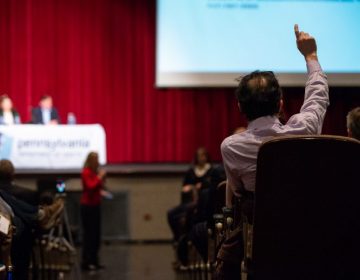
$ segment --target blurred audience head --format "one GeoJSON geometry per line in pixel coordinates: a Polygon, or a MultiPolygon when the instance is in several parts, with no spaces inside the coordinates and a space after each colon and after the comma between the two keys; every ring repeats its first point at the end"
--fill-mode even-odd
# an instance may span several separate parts
{"type": "Polygon", "coordinates": [[[360,107],[356,107],[347,114],[347,126],[348,136],[354,138],[358,140],[360,140],[360,107]]]}
{"type": "Polygon", "coordinates": [[[272,116],[278,114],[282,106],[282,92],[278,81],[273,72],[269,71],[255,71],[239,79],[239,85],[235,92],[239,105],[240,109],[245,115],[249,122],[263,116],[272,116]]]}
{"type": "Polygon", "coordinates": [[[51,109],[53,106],[53,101],[51,96],[49,95],[43,95],[40,100],[39,104],[42,109],[51,109]]]}
{"type": "Polygon", "coordinates": [[[84,164],[84,168],[88,168],[94,172],[98,173],[97,172],[100,164],[99,163],[98,153],[96,152],[90,152],[87,157],[84,164]]]}
{"type": "Polygon", "coordinates": [[[2,159],[1,161],[0,159],[0,181],[3,182],[10,182],[13,180],[15,172],[15,169],[11,161],[6,159],[2,159]]]}
{"type": "Polygon", "coordinates": [[[202,166],[208,163],[210,163],[210,159],[208,151],[203,147],[199,147],[196,151],[194,156],[194,160],[193,161],[195,166],[202,166]]]}
{"type": "Polygon", "coordinates": [[[12,101],[8,95],[5,94],[0,96],[0,110],[1,108],[4,112],[8,112],[12,110],[13,109],[13,105],[12,101]]]}

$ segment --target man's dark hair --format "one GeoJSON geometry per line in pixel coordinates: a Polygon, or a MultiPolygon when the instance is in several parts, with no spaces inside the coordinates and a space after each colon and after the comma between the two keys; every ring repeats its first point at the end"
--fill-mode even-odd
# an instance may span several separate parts
{"type": "Polygon", "coordinates": [[[273,72],[269,71],[255,71],[243,77],[238,79],[239,83],[238,87],[236,90],[236,96],[240,104],[242,112],[243,112],[249,121],[251,121],[257,118],[264,116],[273,115],[279,112],[279,106],[282,93],[280,86],[273,72]]]}
{"type": "Polygon", "coordinates": [[[45,94],[40,97],[40,101],[46,100],[47,99],[52,98],[50,95],[46,94],[45,94]]]}
{"type": "Polygon", "coordinates": [[[13,180],[15,169],[11,161],[4,159],[2,160],[0,160],[0,181],[5,182],[9,182],[13,180]]]}

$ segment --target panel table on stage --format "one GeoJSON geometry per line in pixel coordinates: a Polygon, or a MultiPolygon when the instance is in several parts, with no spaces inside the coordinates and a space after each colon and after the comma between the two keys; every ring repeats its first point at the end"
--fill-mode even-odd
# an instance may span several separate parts
{"type": "Polygon", "coordinates": [[[61,169],[82,168],[87,155],[91,151],[96,151],[99,155],[99,160],[101,164],[106,164],[106,138],[104,128],[98,124],[92,125],[58,125],[54,126],[36,125],[26,125],[0,126],[0,159],[10,159],[17,169],[61,169]]]}

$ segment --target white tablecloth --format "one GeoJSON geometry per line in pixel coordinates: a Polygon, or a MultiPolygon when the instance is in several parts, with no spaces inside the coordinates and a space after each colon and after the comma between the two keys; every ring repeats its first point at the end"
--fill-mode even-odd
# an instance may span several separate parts
{"type": "Polygon", "coordinates": [[[87,155],[91,151],[95,151],[99,153],[99,160],[101,164],[106,164],[106,138],[104,128],[100,125],[97,124],[93,125],[59,125],[55,126],[49,125],[26,125],[0,126],[0,159],[10,159],[16,168],[62,169],[75,168],[82,168],[87,155]]]}

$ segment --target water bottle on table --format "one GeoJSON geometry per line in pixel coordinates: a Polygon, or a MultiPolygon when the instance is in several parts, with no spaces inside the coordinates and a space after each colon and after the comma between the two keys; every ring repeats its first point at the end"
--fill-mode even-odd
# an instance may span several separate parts
{"type": "Polygon", "coordinates": [[[67,116],[67,121],[68,125],[75,125],[76,123],[76,118],[74,113],[70,112],[69,112],[67,116]]]}

